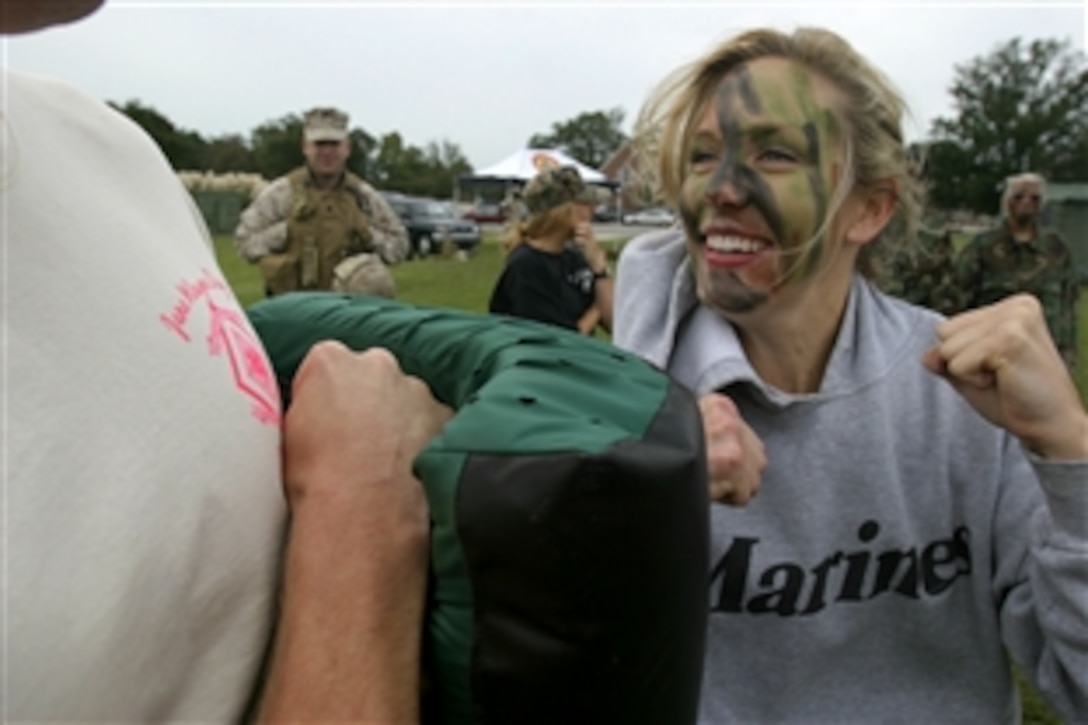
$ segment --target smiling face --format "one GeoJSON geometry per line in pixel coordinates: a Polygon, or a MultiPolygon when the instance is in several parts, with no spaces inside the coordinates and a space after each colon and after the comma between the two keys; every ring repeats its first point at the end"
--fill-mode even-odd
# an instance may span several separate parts
{"type": "Polygon", "coordinates": [[[752,311],[785,289],[809,282],[829,256],[830,234],[823,230],[837,179],[842,178],[843,128],[836,110],[840,95],[829,82],[792,61],[774,57],[755,60],[725,75],[695,128],[687,174],[682,187],[680,211],[687,233],[700,301],[724,315],[752,311]]]}

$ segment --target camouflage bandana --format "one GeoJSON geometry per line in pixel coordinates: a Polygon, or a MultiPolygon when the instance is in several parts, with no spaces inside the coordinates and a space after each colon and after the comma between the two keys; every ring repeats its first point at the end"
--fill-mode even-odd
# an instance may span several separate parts
{"type": "Polygon", "coordinates": [[[543,171],[529,181],[524,190],[522,197],[530,213],[536,214],[544,212],[568,202],[579,202],[595,204],[597,200],[594,192],[582,180],[576,168],[572,166],[564,166],[543,171]]]}

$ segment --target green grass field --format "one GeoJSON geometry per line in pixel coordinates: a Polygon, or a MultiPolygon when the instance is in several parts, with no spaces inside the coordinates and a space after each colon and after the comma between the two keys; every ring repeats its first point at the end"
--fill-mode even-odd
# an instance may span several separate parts
{"type": "MultiPolygon", "coordinates": [[[[493,232],[486,234],[483,243],[477,247],[468,262],[437,256],[398,265],[391,269],[397,285],[397,298],[415,304],[442,306],[486,313],[488,297],[502,267],[502,256],[498,235],[493,232]]],[[[257,268],[242,261],[234,251],[229,236],[222,235],[215,238],[217,256],[227,278],[243,305],[252,304],[263,297],[263,287],[257,268]]],[[[1079,363],[1076,380],[1083,399],[1088,403],[1088,289],[1084,289],[1080,299],[1079,326],[1079,363]]],[[[622,239],[604,243],[614,249],[622,245],[622,239]]]]}
{"type": "MultiPolygon", "coordinates": [[[[455,259],[435,256],[394,266],[392,272],[396,282],[398,299],[416,304],[442,306],[486,313],[489,294],[502,266],[502,255],[497,236],[491,233],[465,263],[455,259]]],[[[234,251],[229,236],[217,236],[215,240],[217,256],[226,277],[243,305],[249,305],[264,297],[263,286],[257,267],[246,263],[234,251]]]]}
{"type": "MultiPolygon", "coordinates": [[[[397,284],[397,299],[416,304],[440,306],[486,313],[488,297],[502,267],[502,254],[497,234],[489,233],[467,262],[438,256],[397,265],[392,271],[397,284]]],[[[242,261],[235,252],[228,236],[220,236],[215,239],[217,255],[225,275],[243,304],[250,305],[263,297],[263,287],[257,268],[242,261]]],[[[1078,384],[1083,399],[1088,402],[1088,289],[1081,295],[1079,340],[1080,346],[1078,384]]],[[[1029,725],[1057,725],[1060,721],[1018,675],[1024,697],[1024,724],[1029,725]]],[[[614,250],[623,242],[611,242],[614,250]]]]}

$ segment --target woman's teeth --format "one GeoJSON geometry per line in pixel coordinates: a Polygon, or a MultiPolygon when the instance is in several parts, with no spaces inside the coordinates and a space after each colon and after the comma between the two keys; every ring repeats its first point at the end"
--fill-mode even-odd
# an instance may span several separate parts
{"type": "Polygon", "coordinates": [[[724,236],[714,235],[707,237],[707,245],[712,251],[723,253],[754,253],[759,251],[767,246],[764,242],[747,238],[732,236],[724,236]]]}

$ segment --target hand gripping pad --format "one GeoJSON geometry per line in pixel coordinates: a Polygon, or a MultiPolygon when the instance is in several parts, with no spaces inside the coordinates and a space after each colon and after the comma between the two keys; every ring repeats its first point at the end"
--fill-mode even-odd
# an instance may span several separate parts
{"type": "Polygon", "coordinates": [[[431,558],[433,580],[425,626],[425,668],[430,684],[424,703],[424,720],[452,723],[691,723],[696,717],[707,613],[708,531],[707,477],[700,415],[690,394],[645,362],[603,342],[534,322],[329,293],[296,293],[265,300],[248,311],[273,363],[286,401],[294,371],[312,344],[334,338],[357,350],[383,346],[397,355],[404,370],[427,381],[436,397],[457,411],[442,433],[417,457],[415,470],[425,486],[433,520],[431,558]]]}

